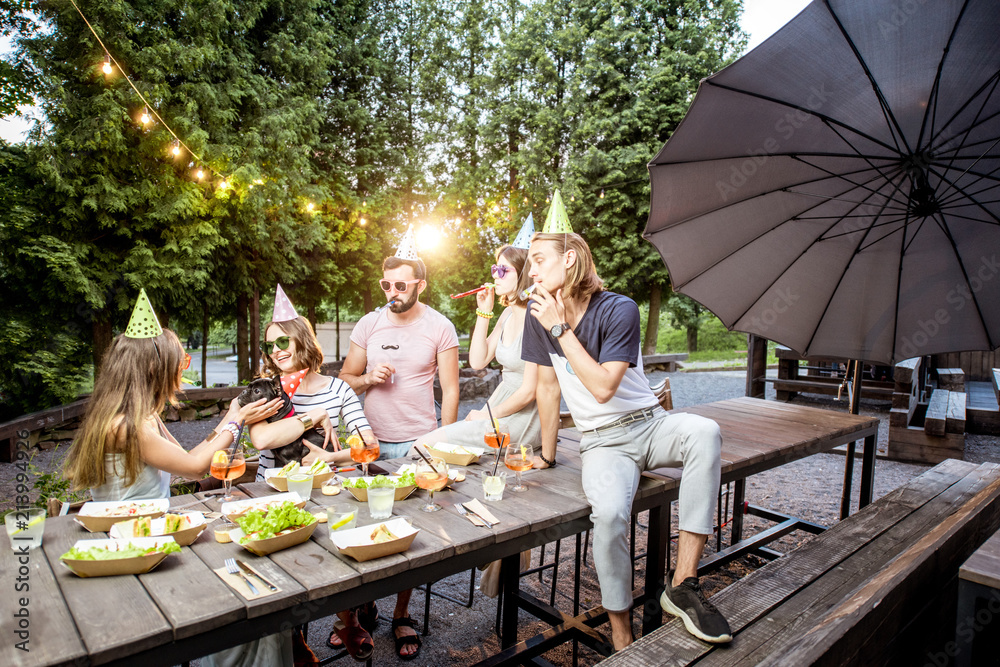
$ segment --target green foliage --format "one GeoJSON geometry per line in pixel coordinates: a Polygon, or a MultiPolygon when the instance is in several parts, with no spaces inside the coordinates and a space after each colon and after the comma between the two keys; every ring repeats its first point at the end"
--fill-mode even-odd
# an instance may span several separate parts
{"type": "MultiPolygon", "coordinates": [[[[573,227],[587,238],[609,287],[643,302],[654,284],[667,293],[668,275],[654,249],[641,238],[650,200],[645,165],[681,121],[699,80],[729,62],[743,43],[737,24],[740,0],[534,0],[342,0],[260,0],[195,3],[188,0],[85,0],[78,2],[122,68],[196,156],[168,154],[173,139],[159,121],[143,128],[135,121],[143,106],[121,75],[101,73],[104,53],[71,4],[0,0],[0,9],[15,9],[0,27],[18,39],[17,76],[35,76],[34,93],[46,119],[25,148],[0,148],[0,277],[18,290],[4,290],[0,311],[0,387],[9,410],[37,409],[66,400],[88,379],[91,360],[125,324],[137,291],[145,287],[162,321],[184,333],[212,322],[211,340],[237,343],[242,356],[256,340],[237,341],[237,310],[259,294],[261,322],[267,322],[275,283],[280,281],[302,314],[356,319],[385,299],[377,287],[383,257],[393,254],[407,225],[436,227],[445,239],[438,247],[419,249],[430,274],[425,300],[467,332],[475,321],[473,300],[451,301],[447,295],[486,282],[496,248],[512,239],[530,211],[540,229],[552,190],[562,188],[573,227]],[[198,167],[209,173],[201,182],[192,176],[198,167]]],[[[680,324],[690,308],[671,296],[663,305],[680,324]]]]}

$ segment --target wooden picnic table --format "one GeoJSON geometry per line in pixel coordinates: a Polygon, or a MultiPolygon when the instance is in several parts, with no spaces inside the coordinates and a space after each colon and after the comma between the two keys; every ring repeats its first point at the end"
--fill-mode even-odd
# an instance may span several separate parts
{"type": "MultiPolygon", "coordinates": [[[[88,533],[68,516],[47,519],[42,549],[29,552],[23,564],[6,543],[0,545],[0,572],[29,578],[29,653],[17,650],[12,640],[0,646],[0,665],[114,664],[173,665],[270,633],[500,559],[504,559],[504,611],[502,644],[515,651],[517,610],[526,606],[519,601],[517,561],[521,551],[579,534],[590,527],[590,509],[580,483],[579,433],[560,431],[559,466],[553,470],[524,472],[530,490],[489,505],[501,523],[491,529],[479,528],[457,514],[453,505],[481,496],[481,485],[474,473],[450,491],[438,492],[434,499],[446,509],[429,515],[418,510],[426,497],[422,490],[394,506],[394,514],[409,516],[420,531],[408,552],[362,563],[341,556],[331,542],[326,526],[320,525],[308,542],[265,557],[256,557],[235,543],[216,544],[211,525],[193,545],[169,556],[158,568],[144,575],[80,579],[57,561],[79,539],[105,537],[88,533]],[[279,593],[248,602],[213,572],[228,557],[240,557],[281,588],[279,593]]],[[[718,420],[723,434],[723,481],[736,480],[862,438],[874,448],[878,419],[751,399],[733,399],[685,409],[718,420]]],[[[660,471],[642,476],[632,512],[650,511],[645,588],[647,597],[655,597],[662,585],[670,520],[669,503],[677,498],[680,471],[660,471]]],[[[8,638],[16,636],[18,602],[12,588],[0,603],[0,631],[8,638]]],[[[314,511],[329,504],[360,504],[346,492],[332,498],[314,490],[307,509],[314,511]]],[[[560,625],[587,636],[589,625],[559,612],[560,625]]],[[[275,493],[265,484],[253,483],[239,487],[253,497],[275,493]]],[[[206,498],[191,509],[218,510],[218,500],[206,498]]],[[[644,619],[644,632],[661,624],[659,612],[644,619]]],[[[171,498],[172,506],[185,505],[199,499],[190,495],[171,498]]],[[[542,608],[543,616],[555,622],[555,616],[542,608]]]]}

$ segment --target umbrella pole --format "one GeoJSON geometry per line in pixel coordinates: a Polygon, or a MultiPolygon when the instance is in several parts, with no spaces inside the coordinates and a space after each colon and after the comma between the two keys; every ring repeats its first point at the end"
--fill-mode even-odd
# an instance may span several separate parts
{"type": "MultiPolygon", "coordinates": [[[[840,516],[842,521],[850,515],[851,492],[853,481],[853,472],[855,460],[855,451],[856,441],[847,443],[847,453],[845,459],[844,484],[844,492],[842,499],[840,516]]],[[[854,360],[848,364],[847,375],[851,375],[853,367],[852,390],[850,394],[850,414],[859,414],[860,405],[863,363],[859,360],[854,360]]]]}

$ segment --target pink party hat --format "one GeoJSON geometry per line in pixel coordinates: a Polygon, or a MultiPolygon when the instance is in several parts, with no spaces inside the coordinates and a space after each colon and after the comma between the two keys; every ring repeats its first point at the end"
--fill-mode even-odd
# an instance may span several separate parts
{"type": "Polygon", "coordinates": [[[283,322],[297,319],[298,316],[291,302],[285,293],[280,284],[278,284],[276,290],[274,308],[272,318],[272,322],[283,322]]]}

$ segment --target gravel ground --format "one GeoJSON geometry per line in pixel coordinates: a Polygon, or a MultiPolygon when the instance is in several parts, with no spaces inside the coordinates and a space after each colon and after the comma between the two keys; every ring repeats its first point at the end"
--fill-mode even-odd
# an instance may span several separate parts
{"type": "MultiPolygon", "coordinates": [[[[838,521],[845,457],[835,454],[819,454],[749,478],[747,486],[747,501],[827,526],[838,521]]],[[[427,665],[471,665],[500,650],[493,628],[496,611],[496,601],[476,593],[471,609],[436,597],[432,598],[430,631],[418,660],[406,664],[427,665]]],[[[650,372],[651,383],[670,376],[675,409],[745,395],[745,373],[741,371],[676,373],[650,372]]],[[[875,496],[881,496],[925,471],[929,466],[878,460],[876,467],[875,496]]],[[[751,555],[703,579],[703,586],[710,595],[764,564],[751,555]]],[[[556,605],[571,610],[574,539],[563,541],[556,605]]],[[[965,460],[1000,462],[997,437],[967,435],[965,460]]],[[[177,422],[168,427],[183,445],[194,446],[214,426],[216,419],[193,422],[177,422]]],[[[395,658],[388,623],[384,622],[376,632],[375,665],[404,664],[395,658]]],[[[862,401],[861,413],[880,418],[879,450],[884,451],[888,435],[888,402],[862,401]]],[[[332,626],[329,618],[311,623],[309,641],[321,658],[333,654],[324,646],[332,626]]],[[[463,599],[468,595],[469,575],[468,571],[437,583],[433,589],[463,599]]],[[[582,575],[582,600],[585,608],[599,603],[599,592],[591,560],[582,575]]],[[[11,506],[13,491],[14,466],[0,463],[0,506],[11,506]]],[[[536,575],[521,580],[523,588],[545,599],[551,586],[551,573],[545,573],[543,584],[536,575]]],[[[63,458],[65,446],[52,451],[36,453],[32,463],[42,470],[49,470],[63,458]]],[[[810,538],[807,534],[797,531],[770,545],[784,553],[810,538]]],[[[794,402],[845,411],[845,402],[800,395],[794,402]]],[[[573,664],[570,643],[544,654],[555,665],[573,664]]],[[[522,639],[541,631],[546,626],[522,612],[519,634],[522,639]]],[[[422,623],[424,594],[416,591],[411,602],[411,615],[422,623]]],[[[745,535],[752,534],[770,524],[747,516],[745,535]]],[[[581,646],[580,661],[584,666],[596,663],[601,657],[581,646]]],[[[378,602],[383,614],[391,613],[393,598],[378,602]]],[[[645,515],[639,516],[638,541],[645,539],[645,515]]],[[[460,418],[477,405],[471,401],[460,405],[460,418]]],[[[635,574],[638,583],[644,575],[644,561],[638,561],[635,574]]],[[[854,471],[856,498],[860,469],[859,460],[854,471]]],[[[532,565],[538,565],[541,550],[532,552],[532,565]]],[[[715,539],[711,539],[708,552],[715,551],[715,539]]],[[[547,562],[552,560],[551,546],[545,555],[547,562]]],[[[775,398],[769,386],[767,399],[775,398]]]]}

